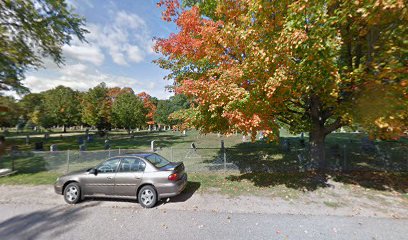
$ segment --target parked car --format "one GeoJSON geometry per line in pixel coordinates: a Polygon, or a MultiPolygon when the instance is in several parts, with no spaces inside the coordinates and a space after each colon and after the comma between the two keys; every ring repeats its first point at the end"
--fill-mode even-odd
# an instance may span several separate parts
{"type": "Polygon", "coordinates": [[[187,174],[185,170],[183,162],[170,162],[163,157],[155,153],[139,153],[113,157],[92,168],[67,174],[58,178],[54,186],[55,192],[64,196],[65,201],[70,204],[75,204],[87,197],[133,198],[138,200],[143,207],[148,208],[154,207],[158,200],[175,196],[181,193],[184,189],[187,183],[187,174]]]}

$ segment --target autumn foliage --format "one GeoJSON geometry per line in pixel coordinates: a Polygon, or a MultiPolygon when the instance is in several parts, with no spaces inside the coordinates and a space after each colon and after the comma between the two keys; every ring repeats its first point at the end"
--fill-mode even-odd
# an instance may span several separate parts
{"type": "Polygon", "coordinates": [[[183,117],[186,122],[205,132],[217,131],[227,134],[237,130],[254,135],[260,129],[271,139],[275,138],[279,126],[285,125],[293,132],[309,132],[312,157],[324,162],[324,140],[327,135],[343,125],[362,126],[375,137],[397,137],[407,130],[408,109],[407,96],[407,42],[403,39],[407,34],[407,10],[404,1],[334,1],[267,1],[253,0],[187,1],[191,5],[184,9],[176,0],[166,0],[159,3],[164,8],[163,20],[172,21],[178,26],[179,32],[171,34],[167,39],[158,39],[155,49],[164,56],[156,61],[162,68],[170,70],[169,79],[173,79],[176,92],[186,94],[192,101],[192,108],[184,112],[183,117]],[[374,103],[372,108],[366,106],[368,102],[374,103]]]}

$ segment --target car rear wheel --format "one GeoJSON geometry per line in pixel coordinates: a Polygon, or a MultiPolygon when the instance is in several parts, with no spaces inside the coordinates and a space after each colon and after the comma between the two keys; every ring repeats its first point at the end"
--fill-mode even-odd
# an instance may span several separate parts
{"type": "Polygon", "coordinates": [[[81,191],[79,185],[76,183],[71,183],[67,185],[64,190],[64,200],[69,204],[75,204],[79,202],[81,198],[81,191]]]}
{"type": "Polygon", "coordinates": [[[156,191],[153,186],[148,185],[141,188],[138,195],[138,200],[142,207],[146,208],[150,208],[154,207],[157,202],[157,195],[156,191]]]}

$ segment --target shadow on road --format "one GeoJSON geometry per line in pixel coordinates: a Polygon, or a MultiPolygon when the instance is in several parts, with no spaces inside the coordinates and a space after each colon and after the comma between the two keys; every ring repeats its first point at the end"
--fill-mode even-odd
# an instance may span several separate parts
{"type": "Polygon", "coordinates": [[[200,188],[201,184],[202,183],[196,182],[188,181],[186,188],[182,193],[174,197],[170,198],[171,199],[167,202],[166,200],[168,199],[162,199],[163,204],[170,203],[184,202],[191,198],[196,191],[200,188]]]}
{"type": "Polygon", "coordinates": [[[0,223],[0,239],[44,239],[44,234],[52,231],[52,236],[57,237],[62,234],[73,228],[75,223],[73,219],[77,220],[86,217],[81,212],[86,208],[98,205],[99,203],[84,205],[77,207],[55,207],[50,209],[37,211],[27,214],[21,214],[8,219],[0,223]]]}

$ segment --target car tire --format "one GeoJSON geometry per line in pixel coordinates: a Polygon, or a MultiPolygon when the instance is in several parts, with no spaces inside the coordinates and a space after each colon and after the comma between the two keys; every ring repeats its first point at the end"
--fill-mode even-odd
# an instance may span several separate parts
{"type": "Polygon", "coordinates": [[[81,199],[81,190],[78,184],[74,182],[69,184],[64,188],[64,200],[69,204],[74,204],[78,203],[81,199]]]}
{"type": "Polygon", "coordinates": [[[138,200],[140,205],[144,208],[151,208],[155,206],[157,202],[157,193],[154,187],[150,185],[145,185],[147,186],[142,187],[139,192],[138,195],[138,200]]]}

